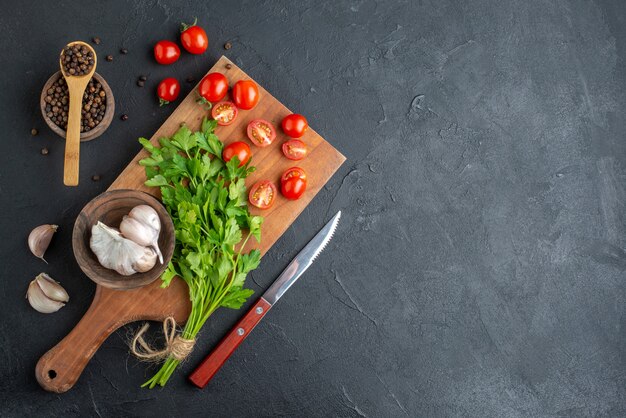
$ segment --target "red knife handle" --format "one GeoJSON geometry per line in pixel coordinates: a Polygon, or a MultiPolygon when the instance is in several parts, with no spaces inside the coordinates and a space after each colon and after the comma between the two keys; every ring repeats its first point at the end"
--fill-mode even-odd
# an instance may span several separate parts
{"type": "Polygon", "coordinates": [[[219,344],[202,362],[188,378],[199,388],[203,388],[218,371],[226,361],[241,343],[249,334],[265,315],[272,305],[267,301],[261,297],[256,303],[237,324],[224,338],[219,344]]]}

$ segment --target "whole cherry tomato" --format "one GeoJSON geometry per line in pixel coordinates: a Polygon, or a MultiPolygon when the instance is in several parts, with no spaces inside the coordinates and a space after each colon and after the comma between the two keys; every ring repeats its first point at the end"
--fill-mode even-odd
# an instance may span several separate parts
{"type": "Polygon", "coordinates": [[[301,115],[297,114],[290,114],[284,118],[281,125],[284,132],[289,136],[293,138],[298,138],[302,137],[308,128],[308,123],[305,117],[301,115]]]}
{"type": "Polygon", "coordinates": [[[252,153],[250,148],[247,143],[240,141],[236,141],[226,146],[223,151],[222,157],[225,162],[229,161],[236,156],[240,162],[238,166],[240,167],[246,164],[250,160],[252,153]]]}
{"type": "Polygon", "coordinates": [[[167,65],[171,64],[175,62],[179,59],[180,55],[180,50],[178,46],[173,42],[166,40],[160,40],[154,47],[154,54],[156,61],[160,64],[167,65]]]}
{"type": "Polygon", "coordinates": [[[302,196],[306,190],[307,182],[306,174],[303,169],[296,167],[292,167],[284,172],[281,178],[281,192],[286,199],[297,200],[302,196]]]}
{"type": "Polygon", "coordinates": [[[190,54],[202,54],[208,47],[208,37],[204,29],[196,25],[197,21],[197,17],[192,25],[188,25],[184,23],[181,24],[181,34],[180,39],[183,46],[190,54]]]}
{"type": "Polygon", "coordinates": [[[232,96],[233,100],[237,107],[242,109],[247,110],[251,109],[255,107],[259,100],[259,91],[257,86],[255,82],[250,80],[239,80],[233,87],[232,92],[232,96]]]}
{"type": "Polygon", "coordinates": [[[180,84],[177,79],[173,78],[166,78],[160,82],[157,88],[157,93],[161,106],[165,105],[177,99],[180,92],[180,84]]]}
{"type": "Polygon", "coordinates": [[[218,102],[226,96],[229,87],[227,78],[221,73],[216,72],[209,74],[202,79],[198,88],[198,92],[202,98],[209,102],[218,102]]]}

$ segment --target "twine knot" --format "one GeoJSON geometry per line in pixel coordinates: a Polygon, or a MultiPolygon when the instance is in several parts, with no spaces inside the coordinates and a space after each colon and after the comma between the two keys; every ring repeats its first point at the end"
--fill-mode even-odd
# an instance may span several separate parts
{"type": "Polygon", "coordinates": [[[131,345],[131,352],[137,357],[144,360],[153,361],[160,361],[165,359],[170,356],[179,361],[184,360],[191,352],[195,344],[195,339],[186,339],[179,335],[176,335],[176,322],[174,318],[170,316],[163,321],[163,331],[165,338],[165,345],[163,349],[157,350],[149,346],[144,339],[143,336],[150,326],[146,322],[133,339],[131,345]],[[142,349],[138,348],[139,345],[142,349]]]}

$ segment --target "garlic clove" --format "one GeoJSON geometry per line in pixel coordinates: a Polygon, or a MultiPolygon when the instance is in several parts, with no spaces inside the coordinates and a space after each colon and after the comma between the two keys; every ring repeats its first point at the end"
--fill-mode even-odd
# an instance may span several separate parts
{"type": "Polygon", "coordinates": [[[155,266],[157,258],[157,254],[153,249],[149,247],[145,247],[145,251],[143,255],[138,259],[137,259],[133,265],[133,268],[138,272],[146,272],[150,270],[155,266]]]}
{"type": "MultiPolygon", "coordinates": [[[[42,275],[40,275],[30,283],[28,289],[26,297],[33,308],[39,312],[44,313],[52,313],[57,311],[63,307],[66,303],[49,298],[44,292],[38,279],[42,275]]],[[[69,295],[66,299],[69,300],[69,295]]]]}
{"type": "Polygon", "coordinates": [[[140,205],[135,207],[129,212],[128,216],[137,220],[140,222],[150,226],[158,232],[160,232],[161,224],[159,216],[155,209],[148,205],[140,205]]]}
{"type": "Polygon", "coordinates": [[[53,235],[58,230],[58,225],[43,224],[33,229],[29,235],[28,240],[28,245],[31,251],[34,255],[42,260],[47,263],[47,262],[43,257],[49,245],[53,235]]]}
{"type": "Polygon", "coordinates": [[[61,285],[47,274],[45,273],[40,273],[35,279],[37,283],[45,295],[48,298],[58,302],[69,302],[69,295],[61,285]]]}
{"type": "Polygon", "coordinates": [[[160,250],[158,244],[159,231],[155,229],[150,225],[149,225],[129,215],[124,217],[120,225],[120,230],[123,236],[143,246],[150,246],[155,250],[161,264],[163,263],[163,258],[160,250]]]}

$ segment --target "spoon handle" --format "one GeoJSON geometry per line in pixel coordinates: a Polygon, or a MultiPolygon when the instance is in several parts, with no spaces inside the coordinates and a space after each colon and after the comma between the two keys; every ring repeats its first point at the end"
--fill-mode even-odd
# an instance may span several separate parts
{"type": "Polygon", "coordinates": [[[70,95],[68,119],[66,134],[65,156],[64,165],[64,184],[67,186],[77,186],[79,182],[79,167],[80,145],[80,134],[82,99],[83,91],[80,91],[72,86],[68,86],[70,95]]]}

